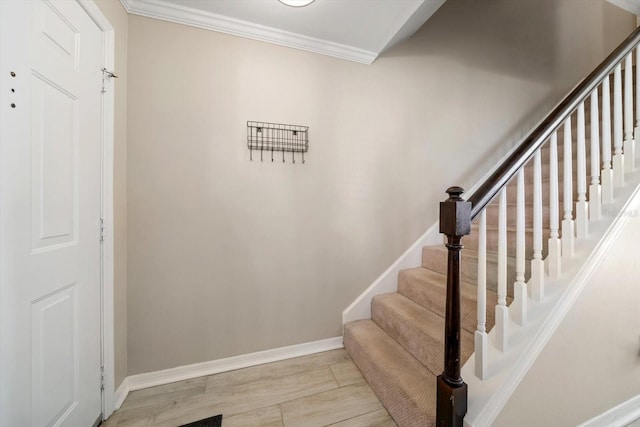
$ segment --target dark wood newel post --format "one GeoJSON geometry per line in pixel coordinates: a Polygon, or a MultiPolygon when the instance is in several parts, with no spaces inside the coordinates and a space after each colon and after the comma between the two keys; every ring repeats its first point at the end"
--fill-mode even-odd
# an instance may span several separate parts
{"type": "Polygon", "coordinates": [[[451,187],[446,191],[450,197],[444,202],[440,202],[440,232],[447,236],[448,261],[447,276],[447,289],[445,327],[444,371],[437,379],[437,427],[462,427],[464,417],[467,411],[467,386],[463,381],[460,374],[461,341],[460,272],[460,253],[463,247],[462,242],[462,236],[470,234],[471,220],[471,203],[464,200],[461,195],[465,191],[460,187],[451,187]]]}

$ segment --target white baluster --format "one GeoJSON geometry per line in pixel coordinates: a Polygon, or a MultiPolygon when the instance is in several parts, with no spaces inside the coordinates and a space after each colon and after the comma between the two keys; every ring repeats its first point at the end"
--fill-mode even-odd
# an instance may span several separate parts
{"type": "Polygon", "coordinates": [[[615,67],[614,76],[614,115],[613,124],[614,138],[613,142],[614,146],[613,167],[614,187],[618,188],[624,186],[624,162],[622,150],[623,144],[623,130],[622,107],[622,91],[621,68],[621,64],[619,64],[615,67]]]}
{"type": "Polygon", "coordinates": [[[573,177],[572,172],[572,145],[571,122],[571,117],[568,117],[564,124],[564,172],[563,176],[564,190],[564,195],[563,199],[564,205],[564,218],[562,222],[562,254],[563,258],[570,258],[574,256],[575,224],[573,218],[573,186],[572,181],[573,177]]]}
{"type": "Polygon", "coordinates": [[[610,101],[610,77],[606,76],[602,83],[602,169],[601,174],[602,196],[602,201],[603,205],[613,203],[613,193],[614,191],[612,162],[611,139],[611,124],[610,101]]]}
{"type": "Polygon", "coordinates": [[[512,304],[512,311],[514,319],[519,325],[525,325],[527,317],[527,302],[528,298],[527,285],[525,281],[525,204],[524,167],[518,171],[517,178],[517,194],[516,217],[516,276],[514,284],[514,300],[512,304]]]}
{"type": "Polygon", "coordinates": [[[550,235],[548,241],[548,258],[549,276],[556,279],[561,273],[561,241],[559,237],[559,182],[558,166],[557,143],[557,132],[554,132],[550,139],[550,199],[549,203],[550,217],[549,227],[550,229],[550,235]]]}
{"type": "MultiPolygon", "coordinates": [[[[636,117],[636,121],[635,125],[634,134],[636,140],[640,138],[640,83],[640,46],[635,48],[636,58],[635,79],[636,109],[635,107],[636,117]]],[[[640,155],[640,150],[636,150],[636,155],[640,155]]]]}
{"type": "Polygon", "coordinates": [[[506,186],[501,191],[499,198],[498,242],[498,282],[497,291],[498,300],[495,311],[496,346],[500,350],[505,352],[508,348],[508,322],[509,318],[508,309],[506,304],[507,288],[507,219],[506,186]]]}
{"type": "Polygon", "coordinates": [[[540,302],[544,296],[544,281],[545,267],[542,258],[542,202],[542,183],[541,160],[540,149],[534,154],[534,176],[533,199],[533,258],[531,262],[531,294],[533,299],[540,302]]]}
{"type": "Polygon", "coordinates": [[[591,115],[590,120],[591,125],[590,140],[591,146],[590,150],[591,180],[591,184],[589,190],[589,215],[591,221],[597,221],[601,219],[601,189],[599,177],[600,175],[600,157],[599,152],[600,148],[599,133],[599,119],[598,96],[597,88],[591,93],[590,104],[591,115]]]}
{"type": "Polygon", "coordinates": [[[625,59],[624,86],[624,162],[625,162],[624,169],[626,173],[632,172],[635,168],[635,142],[633,138],[633,86],[632,63],[632,53],[629,53],[625,59]]]}
{"type": "Polygon", "coordinates": [[[585,128],[585,112],[584,103],[580,103],[577,112],[577,189],[578,191],[576,207],[576,232],[578,238],[586,238],[588,234],[588,203],[586,200],[586,151],[585,128]]]}
{"type": "Polygon", "coordinates": [[[482,380],[486,378],[488,373],[488,335],[486,331],[486,211],[484,210],[480,213],[479,220],[478,266],[477,299],[477,329],[475,333],[475,373],[478,378],[482,380]]]}

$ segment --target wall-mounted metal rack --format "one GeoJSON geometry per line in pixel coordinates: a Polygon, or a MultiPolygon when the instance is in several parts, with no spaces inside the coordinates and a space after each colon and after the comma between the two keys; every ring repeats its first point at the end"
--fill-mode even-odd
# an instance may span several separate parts
{"type": "Polygon", "coordinates": [[[282,161],[285,162],[285,153],[291,152],[292,163],[295,163],[295,159],[296,153],[301,153],[302,163],[305,163],[304,155],[308,150],[309,145],[308,130],[308,126],[281,124],[263,122],[247,121],[247,144],[250,151],[250,159],[253,160],[253,151],[260,151],[260,160],[263,161],[265,153],[271,156],[271,161],[274,162],[274,152],[282,152],[282,161]]]}

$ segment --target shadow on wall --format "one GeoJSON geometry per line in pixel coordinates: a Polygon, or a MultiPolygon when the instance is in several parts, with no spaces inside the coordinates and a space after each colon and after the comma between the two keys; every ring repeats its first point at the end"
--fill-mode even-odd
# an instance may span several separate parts
{"type": "Polygon", "coordinates": [[[532,1],[506,0],[492,1],[489,8],[485,2],[473,0],[447,0],[434,16],[412,37],[404,43],[383,53],[381,58],[420,57],[427,62],[430,57],[446,57],[475,69],[480,69],[494,73],[533,79],[539,81],[547,81],[553,76],[555,67],[553,59],[557,56],[551,52],[555,51],[558,38],[555,17],[561,2],[554,0],[540,0],[532,1]]]}
{"type": "MultiPolygon", "coordinates": [[[[470,141],[457,141],[448,148],[451,160],[462,156],[473,156],[476,160],[471,167],[460,169],[456,183],[468,189],[499,161],[549,111],[565,92],[564,77],[557,74],[566,72],[558,43],[563,37],[559,28],[563,24],[562,2],[555,0],[493,0],[489,3],[470,0],[447,0],[432,18],[411,38],[381,55],[378,62],[401,63],[423,71],[422,79],[436,79],[447,87],[424,93],[427,98],[437,99],[443,111],[448,111],[448,123],[454,117],[467,128],[466,136],[470,141]]],[[[451,137],[458,132],[447,132],[451,137]]],[[[574,5],[576,0],[566,0],[574,5]]]]}
{"type": "Polygon", "coordinates": [[[563,0],[494,0],[487,2],[468,0],[447,0],[432,18],[411,38],[381,55],[379,63],[399,61],[421,70],[425,80],[435,79],[448,87],[424,94],[439,101],[442,109],[447,109],[469,128],[468,134],[475,142],[491,149],[465,153],[455,153],[450,147],[452,160],[466,154],[477,156],[478,162],[468,170],[462,169],[457,183],[468,189],[482,177],[479,171],[487,171],[524,138],[568,92],[620,43],[627,33],[614,25],[632,16],[605,1],[563,0]],[[437,70],[441,66],[448,67],[445,72],[437,70]],[[487,111],[478,110],[478,106],[485,106],[487,111]],[[455,82],[456,72],[461,77],[455,82]],[[524,113],[514,115],[514,110],[524,113]]]}

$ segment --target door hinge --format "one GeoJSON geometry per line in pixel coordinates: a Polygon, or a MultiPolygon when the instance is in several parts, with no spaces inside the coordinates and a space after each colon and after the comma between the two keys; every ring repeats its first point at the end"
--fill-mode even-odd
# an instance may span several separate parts
{"type": "Polygon", "coordinates": [[[101,366],[100,369],[100,389],[103,393],[105,388],[104,373],[104,366],[101,366]]]}
{"type": "Polygon", "coordinates": [[[101,242],[104,241],[104,222],[103,218],[100,218],[100,240],[101,242]]]}

